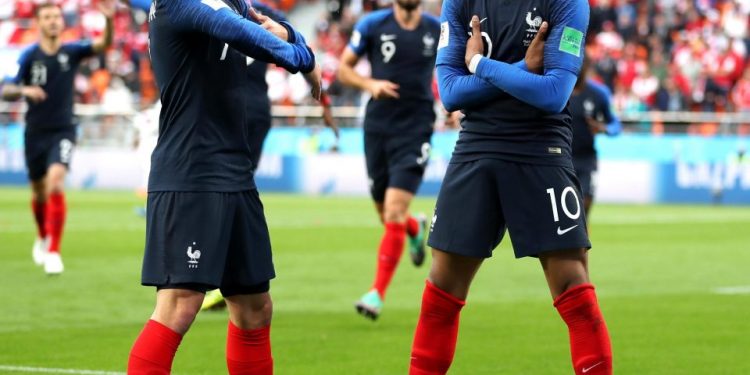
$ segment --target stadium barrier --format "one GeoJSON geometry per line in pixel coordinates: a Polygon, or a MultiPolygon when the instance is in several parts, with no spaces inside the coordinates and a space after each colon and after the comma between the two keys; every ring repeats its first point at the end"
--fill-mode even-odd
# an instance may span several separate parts
{"type": "MultiPolygon", "coordinates": [[[[750,204],[750,159],[745,152],[750,144],[748,137],[739,135],[718,135],[709,137],[697,134],[677,134],[627,133],[617,137],[597,136],[597,145],[600,155],[600,167],[596,179],[598,201],[625,203],[705,203],[750,204]]],[[[363,149],[363,138],[361,128],[343,128],[338,142],[330,130],[317,126],[301,127],[274,127],[264,145],[264,155],[256,175],[257,184],[262,191],[315,194],[368,195],[363,149]]],[[[89,106],[78,106],[76,112],[82,119],[81,135],[83,139],[76,151],[68,183],[71,187],[87,189],[130,189],[142,185],[144,170],[138,163],[133,144],[134,137],[129,121],[130,112],[105,111],[89,106]],[[95,128],[106,124],[108,132],[95,128]],[[108,122],[96,120],[109,116],[108,122]]],[[[23,126],[0,121],[0,184],[22,185],[27,183],[23,154],[23,126]]],[[[452,130],[434,133],[431,159],[419,194],[426,195],[437,194],[458,134],[452,130]]],[[[709,119],[706,114],[696,114],[692,119],[683,113],[674,113],[668,120],[681,120],[682,127],[702,122],[723,120],[728,124],[740,124],[750,120],[746,114],[715,114],[709,119]]],[[[287,117],[308,116],[312,119],[320,109],[316,107],[275,107],[276,121],[287,117]]],[[[360,110],[342,106],[333,112],[341,120],[358,118],[360,110]]],[[[18,112],[20,108],[16,107],[9,112],[18,112]]],[[[662,116],[651,112],[650,116],[662,116]]]]}

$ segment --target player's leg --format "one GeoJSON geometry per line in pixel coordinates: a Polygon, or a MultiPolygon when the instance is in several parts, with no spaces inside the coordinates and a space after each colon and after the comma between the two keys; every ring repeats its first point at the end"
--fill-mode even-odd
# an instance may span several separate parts
{"type": "Polygon", "coordinates": [[[47,172],[47,161],[50,150],[49,141],[49,137],[42,134],[37,134],[27,133],[24,138],[24,153],[32,195],[31,204],[32,211],[37,227],[37,235],[32,248],[32,257],[36,265],[43,265],[47,254],[48,244],[48,237],[46,229],[47,191],[45,181],[45,176],[47,172]]]}
{"type": "Polygon", "coordinates": [[[409,205],[413,197],[413,193],[399,188],[388,188],[385,195],[384,210],[383,214],[385,231],[379,246],[377,266],[375,278],[372,289],[378,292],[381,299],[384,299],[388,287],[397,267],[403,251],[406,238],[406,219],[409,205]]]}
{"type": "Polygon", "coordinates": [[[64,183],[67,172],[67,166],[61,163],[53,163],[48,168],[45,180],[47,199],[45,218],[45,222],[46,232],[49,237],[48,253],[45,259],[45,271],[49,274],[58,274],[63,272],[64,268],[60,254],[60,248],[67,211],[64,192],[64,183]]]}
{"type": "Polygon", "coordinates": [[[270,332],[272,313],[272,301],[267,287],[268,283],[264,283],[266,291],[261,293],[226,296],[230,319],[228,326],[226,353],[227,366],[229,374],[273,375],[273,361],[271,349],[270,332]]]}
{"type": "Polygon", "coordinates": [[[129,361],[129,374],[168,374],[175,353],[183,335],[189,328],[199,310],[206,291],[221,285],[228,254],[231,230],[236,209],[236,193],[184,192],[150,192],[148,198],[146,241],[142,270],[141,283],[146,286],[154,286],[158,289],[156,310],[132,348],[129,361]]]}
{"type": "MultiPolygon", "coordinates": [[[[431,149],[431,132],[425,133],[409,134],[391,138],[388,143],[389,165],[391,172],[390,186],[402,189],[415,194],[421,184],[426,167],[429,161],[431,149]]],[[[427,226],[427,218],[423,212],[412,216],[407,210],[405,221],[406,232],[408,236],[409,254],[413,265],[418,267],[423,264],[425,257],[425,245],[427,226]]],[[[434,119],[427,122],[432,123],[434,119]]]]}
{"type": "Polygon", "coordinates": [[[65,179],[74,149],[75,131],[65,131],[55,137],[49,153],[45,181],[47,192],[47,201],[45,217],[46,223],[46,231],[49,238],[49,253],[45,259],[45,271],[49,274],[60,274],[64,269],[60,254],[60,248],[67,211],[64,192],[65,179]]]}
{"type": "Polygon", "coordinates": [[[503,237],[505,224],[498,198],[494,171],[490,169],[491,165],[482,160],[466,163],[450,163],[438,199],[433,218],[429,245],[434,249],[432,266],[422,299],[422,305],[412,349],[410,375],[441,375],[447,372],[452,362],[456,344],[460,312],[465,303],[470,285],[484,258],[488,257],[503,237]]]}
{"type": "Polygon", "coordinates": [[[238,194],[237,208],[230,243],[230,251],[227,257],[220,289],[226,300],[230,316],[227,340],[226,358],[229,374],[271,375],[273,371],[273,362],[271,353],[270,328],[272,313],[272,303],[269,291],[271,279],[275,277],[269,233],[262,206],[257,189],[238,194]]]}
{"type": "Polygon", "coordinates": [[[598,375],[612,375],[612,354],[611,345],[606,324],[600,310],[593,285],[589,282],[588,271],[587,249],[577,249],[543,253],[539,255],[542,266],[554,301],[554,305],[568,327],[570,339],[570,348],[575,374],[598,375]]]}
{"type": "Polygon", "coordinates": [[[454,356],[458,333],[460,312],[464,305],[472,281],[484,258],[467,257],[434,249],[432,267],[423,293],[421,309],[411,353],[410,375],[441,375],[447,372],[452,362],[454,356]]]}
{"type": "Polygon", "coordinates": [[[166,288],[158,290],[156,307],[150,319],[144,327],[134,344],[129,355],[127,373],[131,375],[165,375],[170,374],[174,356],[184,335],[188,330],[197,315],[205,293],[201,291],[179,288],[166,288]]]}
{"type": "Polygon", "coordinates": [[[607,329],[598,306],[593,287],[588,278],[587,249],[591,247],[588,237],[579,184],[573,169],[567,167],[534,165],[497,161],[503,168],[503,178],[515,183],[501,185],[501,197],[516,257],[539,256],[554,300],[554,305],[569,328],[571,352],[576,374],[610,374],[612,359],[607,329]]]}
{"type": "Polygon", "coordinates": [[[32,193],[31,206],[37,229],[37,237],[34,242],[32,250],[32,257],[35,264],[39,265],[43,265],[48,251],[48,244],[46,230],[46,223],[45,219],[46,209],[46,202],[47,202],[45,181],[43,177],[30,182],[32,193]]]}

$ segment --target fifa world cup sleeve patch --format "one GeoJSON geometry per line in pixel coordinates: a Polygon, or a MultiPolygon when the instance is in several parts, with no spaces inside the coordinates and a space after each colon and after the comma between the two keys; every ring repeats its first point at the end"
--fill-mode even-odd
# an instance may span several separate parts
{"type": "Polygon", "coordinates": [[[440,49],[448,46],[449,44],[449,26],[447,20],[446,22],[442,22],[440,25],[440,35],[438,44],[437,49],[440,49]]]}
{"type": "Polygon", "coordinates": [[[583,33],[573,28],[565,26],[563,30],[562,35],[559,46],[559,50],[566,53],[579,57],[581,56],[581,47],[583,40],[583,33]]]}

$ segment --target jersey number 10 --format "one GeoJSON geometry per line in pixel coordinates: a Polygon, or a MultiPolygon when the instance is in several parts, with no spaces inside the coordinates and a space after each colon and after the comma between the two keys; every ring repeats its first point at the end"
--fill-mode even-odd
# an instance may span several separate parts
{"type": "MultiPolygon", "coordinates": [[[[575,220],[579,218],[581,213],[581,209],[576,190],[569,186],[563,189],[560,199],[561,207],[566,216],[572,220],[575,220]],[[571,213],[568,207],[566,197],[572,193],[576,203],[576,209],[575,213],[571,213]]],[[[557,201],[554,188],[550,188],[545,191],[549,194],[550,198],[553,216],[555,222],[559,222],[559,217],[557,205],[557,201]]]]}

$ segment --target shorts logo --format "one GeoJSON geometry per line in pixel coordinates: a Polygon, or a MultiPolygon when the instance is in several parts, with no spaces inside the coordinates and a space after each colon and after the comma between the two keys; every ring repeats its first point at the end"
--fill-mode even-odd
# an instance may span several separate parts
{"type": "Polygon", "coordinates": [[[431,233],[434,229],[434,227],[438,217],[437,214],[438,213],[435,213],[432,218],[431,222],[430,231],[431,233]]]}
{"type": "Polygon", "coordinates": [[[197,250],[193,250],[193,246],[197,245],[193,241],[192,246],[187,247],[187,255],[190,259],[186,262],[188,263],[188,268],[193,269],[197,269],[198,267],[199,260],[201,256],[201,251],[196,249],[197,250]]]}
{"type": "Polygon", "coordinates": [[[416,161],[418,165],[423,166],[425,166],[429,160],[430,157],[431,147],[430,143],[426,142],[422,144],[421,149],[420,148],[421,152],[420,158],[419,156],[416,161]]]}

